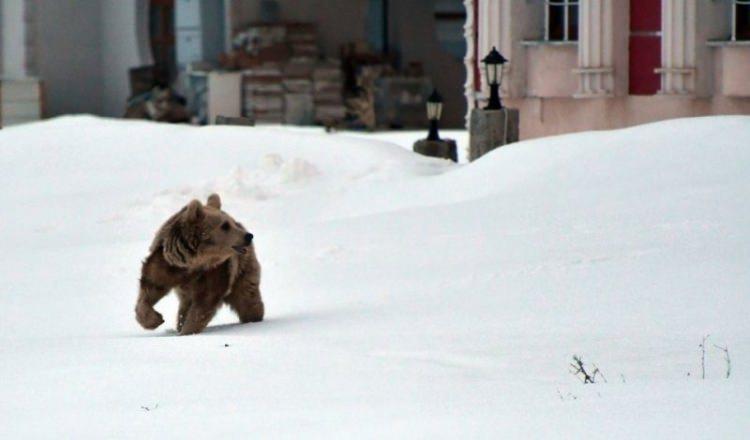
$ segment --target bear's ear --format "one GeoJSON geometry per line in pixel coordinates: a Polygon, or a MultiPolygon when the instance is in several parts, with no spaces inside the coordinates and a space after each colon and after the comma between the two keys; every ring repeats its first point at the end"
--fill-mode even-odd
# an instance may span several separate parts
{"type": "Polygon", "coordinates": [[[221,200],[218,194],[214,193],[208,197],[207,202],[207,206],[210,206],[216,209],[221,209],[221,200]]]}
{"type": "Polygon", "coordinates": [[[196,222],[202,220],[204,216],[203,206],[199,200],[193,200],[187,205],[185,213],[185,219],[189,222],[196,222]]]}

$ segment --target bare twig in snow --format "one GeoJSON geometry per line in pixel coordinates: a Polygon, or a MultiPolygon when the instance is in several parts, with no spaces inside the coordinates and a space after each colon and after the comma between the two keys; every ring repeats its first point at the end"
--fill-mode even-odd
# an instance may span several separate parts
{"type": "Polygon", "coordinates": [[[731,373],[731,361],[729,353],[728,346],[723,347],[716,344],[713,344],[716,348],[724,352],[726,365],[726,378],[729,378],[731,373]]]}
{"type": "Polygon", "coordinates": [[[568,391],[567,395],[563,395],[559,388],[557,389],[557,393],[561,401],[565,401],[566,399],[566,397],[571,400],[577,400],[578,397],[575,395],[569,392],[568,391]]]}
{"type": "Polygon", "coordinates": [[[708,334],[703,337],[701,344],[699,344],[699,347],[701,351],[701,373],[702,379],[705,379],[705,362],[706,346],[706,342],[710,336],[710,334],[708,334]]]}
{"type": "Polygon", "coordinates": [[[592,373],[592,377],[595,379],[597,375],[597,374],[602,377],[602,378],[605,383],[609,383],[608,382],[606,378],[596,364],[592,364],[594,368],[593,372],[592,373]]]}
{"type": "Polygon", "coordinates": [[[587,372],[581,357],[577,355],[573,355],[573,361],[570,365],[570,369],[571,373],[580,379],[584,384],[591,383],[595,383],[595,379],[597,374],[601,375],[599,369],[594,366],[595,370],[594,369],[591,375],[587,372]]]}

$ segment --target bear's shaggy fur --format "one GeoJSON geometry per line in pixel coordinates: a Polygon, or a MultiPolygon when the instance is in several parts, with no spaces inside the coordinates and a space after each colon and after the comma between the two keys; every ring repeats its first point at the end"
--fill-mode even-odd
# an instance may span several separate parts
{"type": "Polygon", "coordinates": [[[150,248],[150,254],[143,263],[140,284],[140,290],[135,309],[137,321],[146,329],[155,329],[164,322],[161,314],[154,310],[154,305],[172,289],[176,290],[179,300],[177,330],[180,335],[199,333],[206,327],[222,303],[226,303],[236,312],[243,323],[262,321],[264,314],[264,307],[259,289],[260,269],[252,243],[252,235],[240,224],[222,210],[219,195],[212,194],[204,207],[199,200],[194,200],[166,221],[157,233],[150,248]]]}

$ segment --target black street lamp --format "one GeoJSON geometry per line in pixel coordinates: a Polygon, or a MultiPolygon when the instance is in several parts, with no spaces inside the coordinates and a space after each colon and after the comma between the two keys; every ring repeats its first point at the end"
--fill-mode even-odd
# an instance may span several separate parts
{"type": "Polygon", "coordinates": [[[429,120],[429,130],[427,140],[433,141],[437,141],[441,140],[438,133],[438,122],[441,116],[443,102],[441,96],[436,89],[433,89],[432,94],[428,97],[426,105],[427,111],[427,116],[429,120]]]}
{"type": "Polygon", "coordinates": [[[499,94],[499,89],[502,81],[503,69],[503,65],[509,61],[500,54],[494,46],[490,52],[482,61],[485,65],[485,69],[486,77],[490,87],[490,96],[489,101],[485,109],[488,110],[498,110],[503,108],[499,94]]]}
{"type": "Polygon", "coordinates": [[[433,89],[426,101],[427,116],[429,121],[429,130],[427,138],[418,140],[414,143],[413,148],[414,152],[428,156],[448,159],[457,162],[457,149],[456,142],[451,139],[441,139],[438,132],[438,127],[443,105],[443,100],[437,89],[433,89]]]}

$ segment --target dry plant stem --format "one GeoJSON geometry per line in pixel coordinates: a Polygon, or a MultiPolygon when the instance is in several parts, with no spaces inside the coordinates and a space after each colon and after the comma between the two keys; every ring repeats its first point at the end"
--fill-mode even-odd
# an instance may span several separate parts
{"type": "Polygon", "coordinates": [[[595,378],[596,370],[593,375],[589,374],[586,370],[582,360],[580,356],[574,354],[573,361],[570,365],[571,369],[571,373],[575,375],[575,376],[580,378],[584,384],[589,383],[595,383],[595,378]],[[581,377],[579,377],[580,373],[581,377]]]}
{"type": "Polygon", "coordinates": [[[706,346],[706,342],[710,336],[710,334],[704,336],[701,343],[699,347],[701,350],[701,375],[702,379],[705,379],[705,364],[706,346]]]}
{"type": "Polygon", "coordinates": [[[725,378],[729,378],[731,374],[731,359],[729,353],[728,346],[723,347],[716,344],[713,344],[716,348],[724,352],[726,365],[726,373],[725,378]]]}
{"type": "Polygon", "coordinates": [[[608,383],[607,379],[606,378],[596,364],[592,364],[594,368],[593,372],[592,373],[592,378],[596,379],[597,374],[603,378],[604,383],[608,383]]]}

